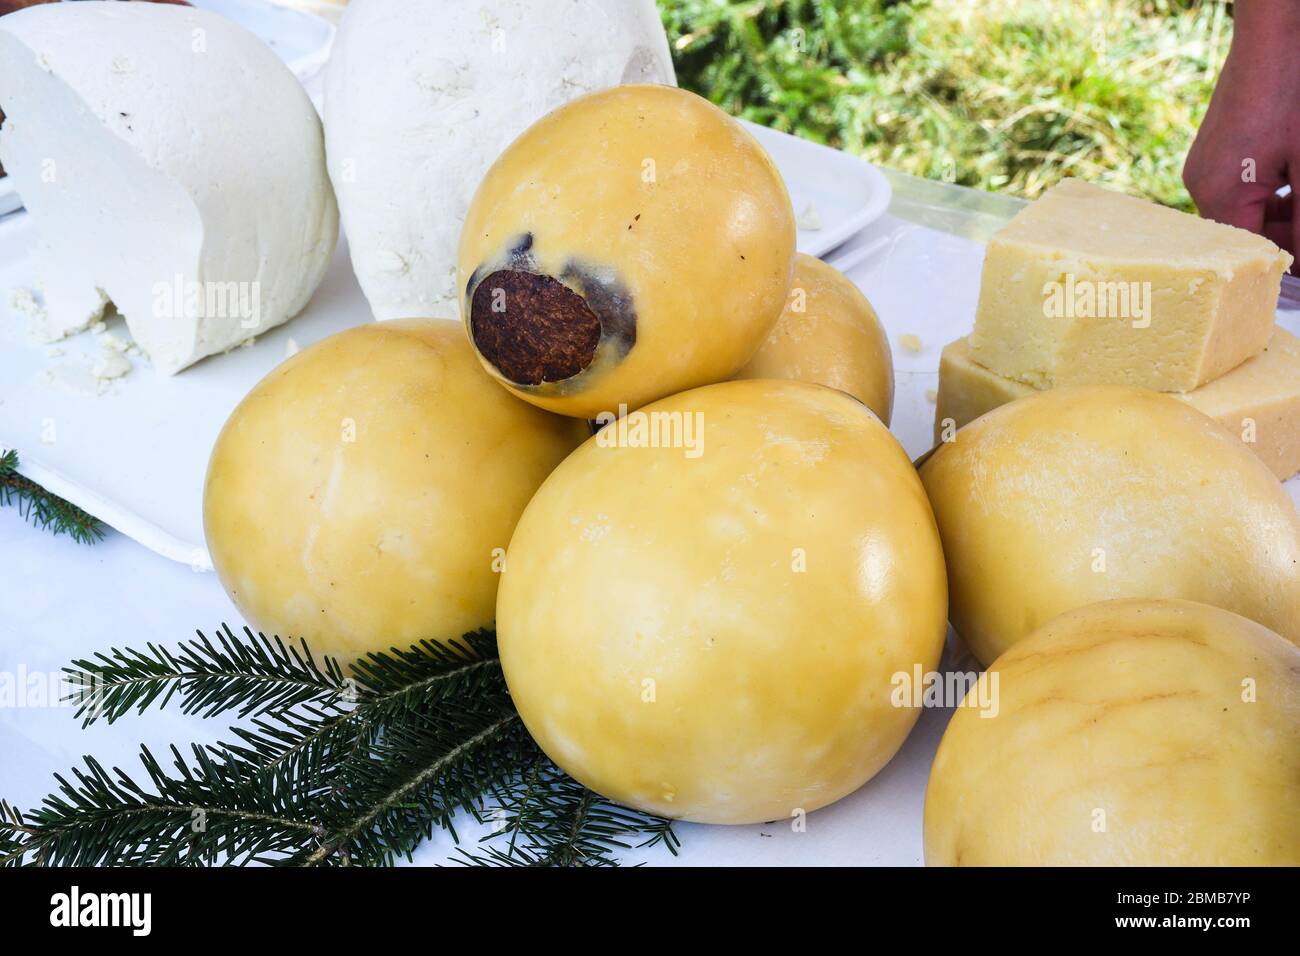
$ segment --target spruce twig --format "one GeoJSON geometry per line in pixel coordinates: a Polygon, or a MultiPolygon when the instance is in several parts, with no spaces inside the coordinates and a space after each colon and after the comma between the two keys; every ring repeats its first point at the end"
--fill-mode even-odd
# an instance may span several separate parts
{"type": "Polygon", "coordinates": [[[116,767],[110,772],[91,756],[67,778],[56,774],[60,792],[46,797],[42,805],[24,816],[28,827],[22,842],[38,864],[67,866],[176,865],[263,862],[290,851],[321,830],[304,811],[305,802],[293,787],[251,787],[238,764],[193,744],[188,762],[177,747],[170,748],[176,772],[169,774],[147,748],[141,748],[140,758],[153,789],[149,791],[116,767]]]}
{"type": "Polygon", "coordinates": [[[0,800],[0,867],[10,867],[22,865],[27,852],[26,841],[29,831],[21,814],[4,800],[0,800]]]}
{"type": "Polygon", "coordinates": [[[0,865],[388,864],[406,857],[439,826],[456,838],[451,819],[462,810],[481,820],[489,803],[510,841],[486,844],[478,854],[462,853],[459,862],[486,865],[615,865],[614,853],[638,836],[676,852],[676,838],[667,822],[615,806],[569,778],[544,756],[524,728],[508,694],[491,631],[475,631],[448,645],[424,641],[407,650],[369,655],[346,675],[334,659],[314,657],[306,644],[221,627],[211,639],[201,633],[176,648],[114,649],[66,668],[83,725],[169,705],[209,718],[233,711],[252,725],[232,728],[232,740],[204,747],[191,744],[188,757],[174,747],[169,768],[141,747],[144,783],[88,757],[67,776],[55,776],[60,788],[26,815],[0,802],[0,865]]]}
{"type": "Polygon", "coordinates": [[[615,851],[661,844],[675,856],[680,845],[670,821],[617,805],[579,784],[538,751],[525,771],[492,791],[495,806],[487,818],[496,820],[496,830],[482,839],[483,850],[474,854],[460,847],[457,862],[483,866],[613,866],[615,851]]]}
{"type": "Polygon", "coordinates": [[[349,683],[333,658],[318,663],[304,642],[289,643],[244,629],[244,641],[238,641],[228,626],[222,627],[213,642],[200,631],[195,639],[183,642],[175,652],[149,644],[145,652],[112,648],[107,654],[96,653],[93,660],[76,660],[64,673],[73,690],[67,699],[79,703],[75,716],[83,718],[83,728],[102,718],[112,723],[132,709],[141,714],[153,704],[164,707],[179,694],[182,712],[210,718],[235,709],[240,718],[276,711],[281,713],[304,703],[330,707],[349,694],[349,683]]]}
{"type": "Polygon", "coordinates": [[[19,461],[16,450],[8,450],[0,454],[0,506],[16,505],[22,517],[33,525],[56,534],[66,534],[79,544],[94,544],[104,538],[103,525],[95,518],[74,505],[52,494],[17,472],[19,461]]]}

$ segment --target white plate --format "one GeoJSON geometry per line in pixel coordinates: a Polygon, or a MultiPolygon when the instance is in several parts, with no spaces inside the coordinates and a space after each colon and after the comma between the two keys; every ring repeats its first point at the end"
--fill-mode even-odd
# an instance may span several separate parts
{"type": "Polygon", "coordinates": [[[321,71],[328,59],[336,30],[333,24],[322,18],[302,10],[292,9],[264,0],[189,0],[193,5],[222,15],[240,24],[266,42],[305,84],[321,71]]]}
{"type": "MultiPolygon", "coordinates": [[[[17,314],[9,300],[11,289],[31,286],[32,278],[26,257],[37,233],[26,213],[0,220],[0,448],[17,448],[24,474],[160,554],[205,570],[210,567],[201,527],[201,491],[206,462],[217,433],[233,408],[254,384],[284,359],[290,338],[303,347],[330,334],[371,320],[371,313],[356,283],[342,243],[319,291],[301,316],[261,337],[253,346],[210,358],[170,379],[140,364],[102,396],[91,397],[46,382],[49,371],[64,378],[90,367],[97,345],[91,335],[81,335],[55,346],[65,354],[51,357],[49,348],[26,341],[26,318],[17,314]]],[[[824,227],[799,233],[799,248],[810,254],[823,254],[876,217],[889,205],[890,188],[881,173],[864,163],[826,148],[765,129],[754,130],[779,165],[797,205],[815,202],[824,227]]],[[[113,329],[125,336],[120,318],[113,329]]]]}
{"type": "MultiPolygon", "coordinates": [[[[285,8],[265,0],[190,0],[193,6],[216,12],[240,24],[258,36],[274,50],[304,84],[309,84],[320,72],[329,57],[335,33],[334,25],[319,17],[303,11],[285,8]]],[[[22,207],[22,202],[10,178],[0,176],[0,217],[22,207]]]]}
{"type": "Polygon", "coordinates": [[[9,176],[0,177],[0,217],[22,208],[22,202],[18,195],[9,176]]]}
{"type": "Polygon", "coordinates": [[[858,233],[885,213],[891,200],[891,188],[886,178],[878,169],[846,153],[751,123],[742,121],[769,153],[785,178],[796,214],[802,217],[810,207],[820,221],[820,228],[813,230],[800,228],[798,232],[798,250],[807,254],[822,257],[858,233]]]}

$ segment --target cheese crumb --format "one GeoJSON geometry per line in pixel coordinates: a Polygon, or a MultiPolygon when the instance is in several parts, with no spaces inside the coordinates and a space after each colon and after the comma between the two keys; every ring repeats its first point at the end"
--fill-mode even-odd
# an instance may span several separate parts
{"type": "Polygon", "coordinates": [[[9,303],[14,310],[34,321],[43,321],[45,314],[43,306],[38,302],[32,288],[11,288],[9,298],[9,303]]]}
{"type": "Polygon", "coordinates": [[[916,334],[904,334],[899,337],[899,342],[902,347],[907,350],[914,353],[921,353],[924,347],[921,339],[916,334]]]}
{"type": "Polygon", "coordinates": [[[129,351],[133,343],[123,339],[108,331],[103,331],[97,335],[97,340],[100,345],[101,349],[104,353],[120,353],[125,354],[129,351]]]}
{"type": "Polygon", "coordinates": [[[121,378],[130,372],[132,364],[123,352],[106,350],[96,357],[92,370],[95,379],[97,391],[101,394],[108,388],[112,381],[121,378]]]}
{"type": "Polygon", "coordinates": [[[798,229],[809,231],[819,231],[822,227],[822,222],[818,211],[814,203],[810,201],[799,215],[797,222],[798,229]]]}

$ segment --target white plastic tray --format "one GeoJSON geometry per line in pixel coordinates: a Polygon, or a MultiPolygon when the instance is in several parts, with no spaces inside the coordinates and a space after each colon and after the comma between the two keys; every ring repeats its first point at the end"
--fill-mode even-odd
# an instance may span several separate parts
{"type": "MultiPolygon", "coordinates": [[[[264,335],[253,346],[210,358],[170,379],[140,364],[102,396],[90,397],[55,387],[45,381],[47,370],[88,365],[97,347],[91,335],[79,336],[57,346],[66,354],[51,358],[49,348],[26,341],[26,318],[15,313],[9,301],[10,290],[33,284],[26,257],[37,234],[26,213],[0,220],[0,448],[17,448],[24,474],[160,554],[205,570],[210,567],[201,529],[202,482],[210,449],[225,418],[253,385],[285,358],[290,338],[302,347],[337,331],[373,320],[341,246],[322,286],[302,316],[264,335]]],[[[753,128],[784,174],[798,211],[814,202],[824,227],[799,233],[800,250],[822,255],[881,215],[889,204],[890,186],[877,169],[836,151],[761,128],[753,128]]]]}

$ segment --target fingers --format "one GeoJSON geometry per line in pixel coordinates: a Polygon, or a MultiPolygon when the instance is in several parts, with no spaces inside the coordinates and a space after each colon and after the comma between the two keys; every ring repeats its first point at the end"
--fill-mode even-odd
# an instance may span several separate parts
{"type": "Polygon", "coordinates": [[[1265,185],[1241,181],[1233,169],[1226,176],[1216,171],[1211,177],[1190,179],[1185,175],[1185,182],[1200,214],[1216,221],[1258,233],[1262,232],[1268,219],[1269,201],[1278,183],[1271,188],[1265,185]]]}

